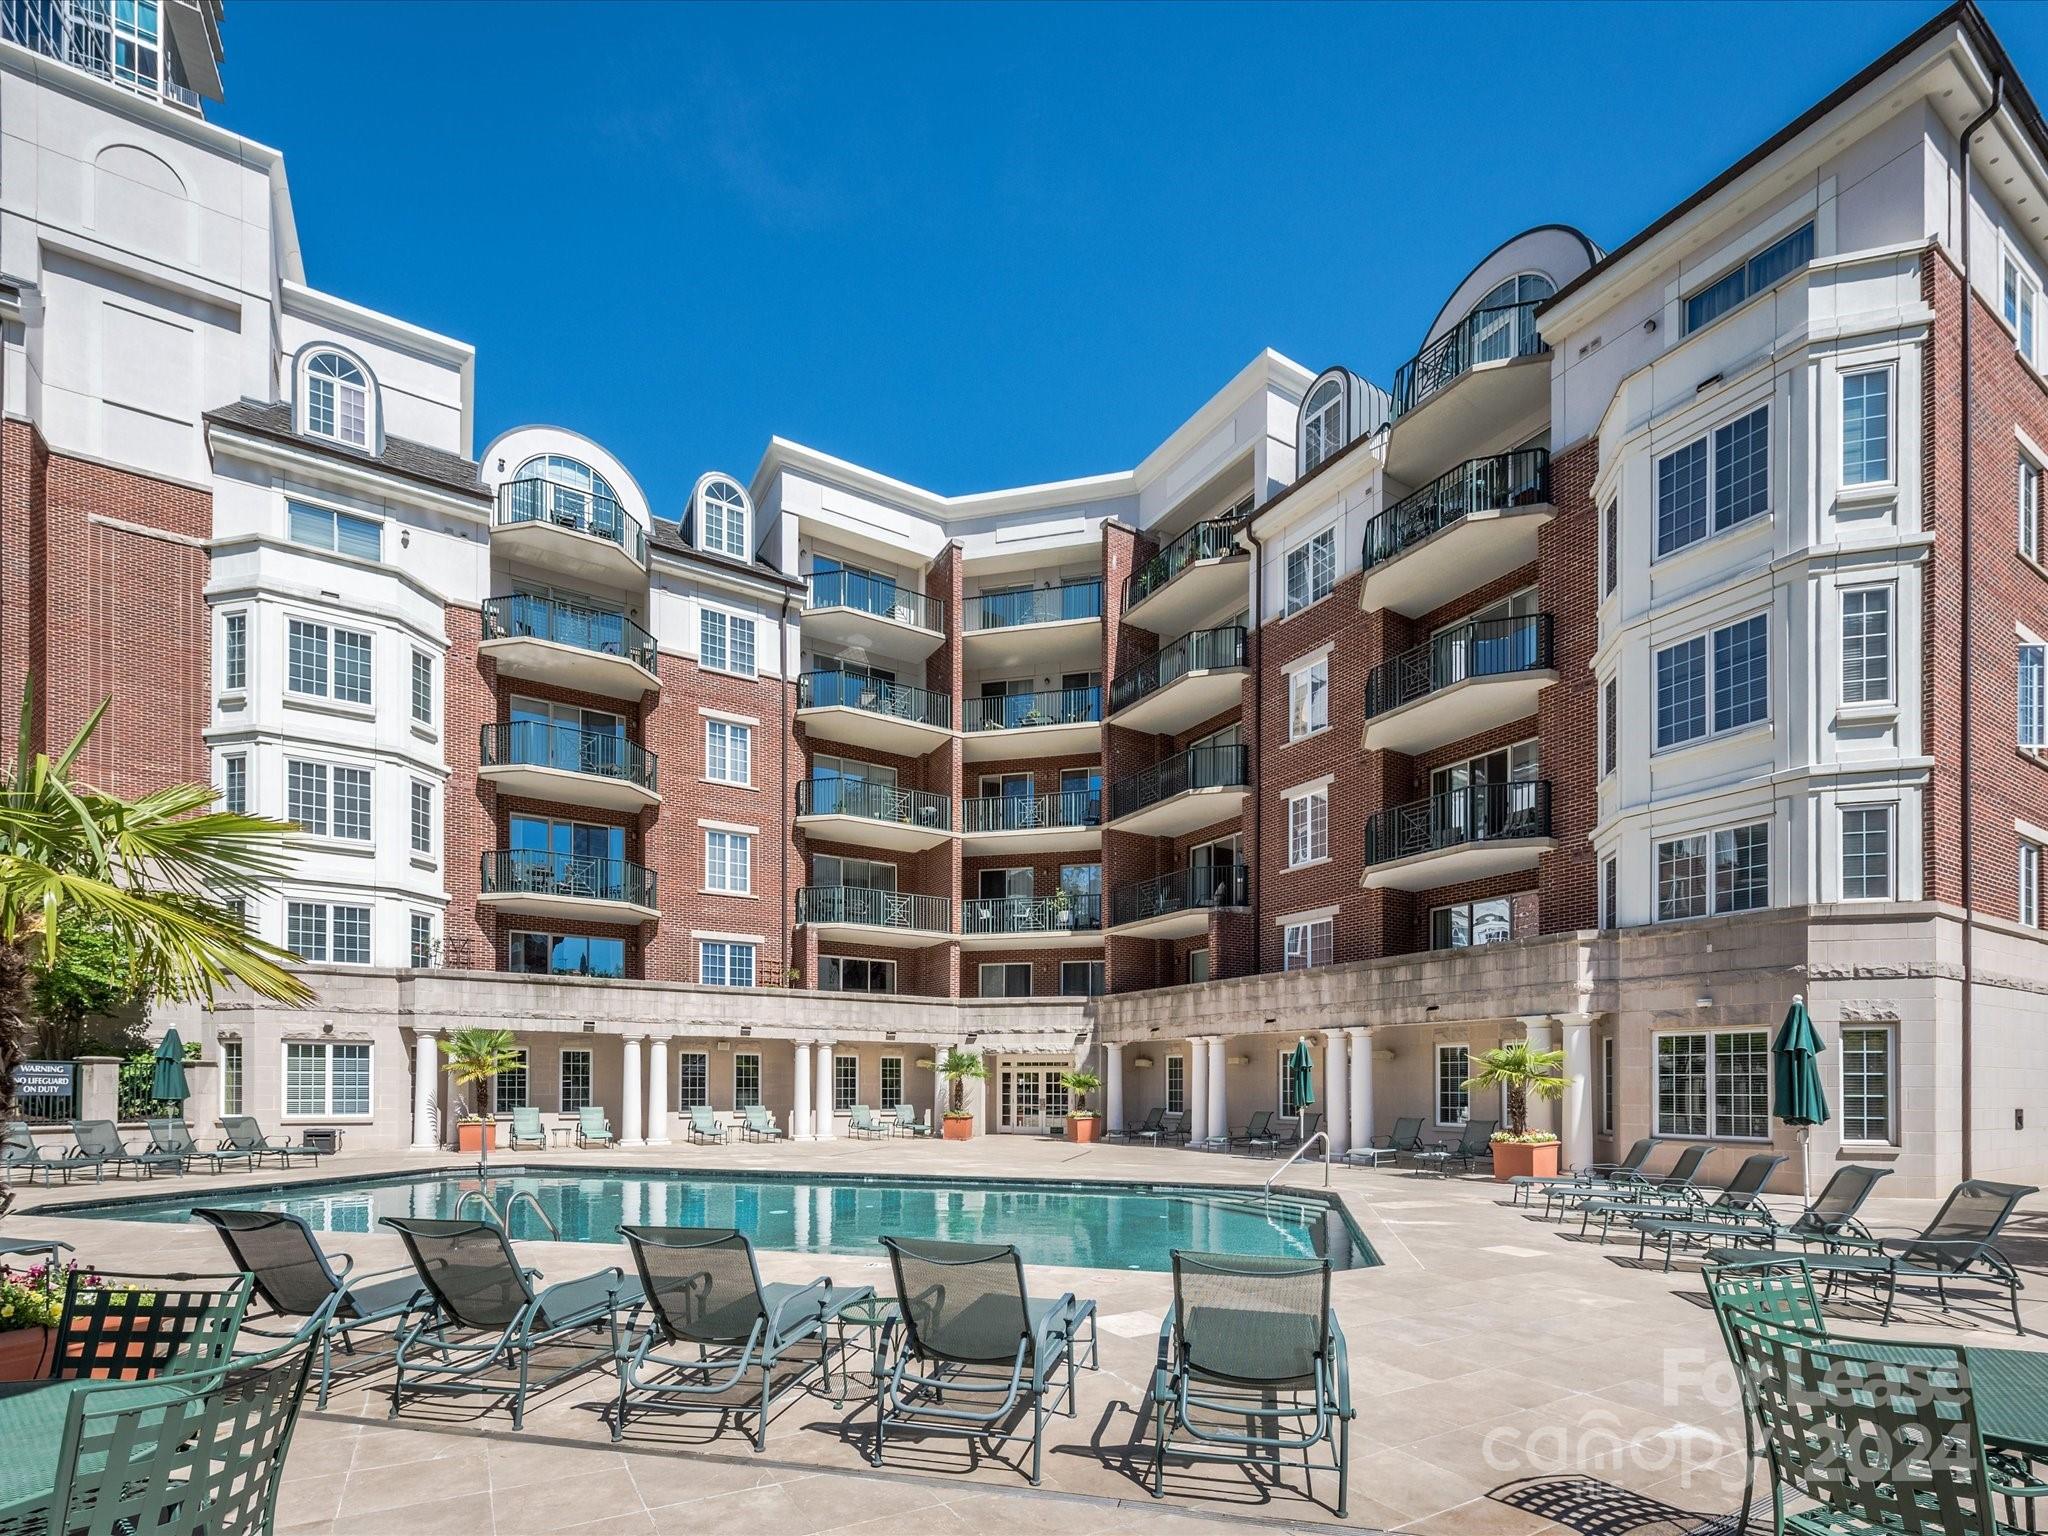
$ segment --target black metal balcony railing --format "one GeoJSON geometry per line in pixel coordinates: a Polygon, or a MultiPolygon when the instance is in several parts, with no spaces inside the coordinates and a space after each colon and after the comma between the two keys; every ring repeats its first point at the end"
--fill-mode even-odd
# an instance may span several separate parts
{"type": "Polygon", "coordinates": [[[1536,311],[1541,300],[1489,307],[1476,310],[1397,371],[1393,391],[1392,417],[1396,422],[1477,365],[1534,355],[1549,350],[1537,329],[1536,311]]]}
{"type": "Polygon", "coordinates": [[[796,917],[799,924],[840,923],[879,928],[933,932],[952,932],[951,901],[945,897],[843,886],[799,888],[796,917]]]}
{"type": "Polygon", "coordinates": [[[1243,520],[1211,520],[1196,524],[1162,548],[1128,578],[1126,585],[1126,608],[1133,606],[1169,584],[1191,564],[1201,560],[1222,558],[1245,552],[1236,544],[1236,536],[1244,526],[1243,520]]]}
{"type": "Polygon", "coordinates": [[[1121,711],[1189,673],[1220,668],[1240,668],[1247,665],[1247,637],[1245,629],[1233,626],[1184,634],[1115,679],[1111,688],[1111,714],[1121,711]]]}
{"type": "Polygon", "coordinates": [[[952,725],[951,697],[918,687],[863,677],[856,674],[832,671],[804,673],[799,678],[797,708],[843,707],[945,729],[952,725]]]}
{"type": "Polygon", "coordinates": [[[1430,640],[1377,665],[1368,673],[1364,711],[1369,719],[1467,680],[1550,668],[1553,663],[1551,614],[1538,614],[1466,624],[1434,635],[1430,640]]]}
{"type": "Polygon", "coordinates": [[[1551,829],[1551,784],[1545,779],[1473,786],[1378,811],[1366,821],[1364,864],[1371,865],[1477,842],[1547,837],[1551,829]]]}
{"type": "Polygon", "coordinates": [[[1048,897],[973,898],[963,901],[960,932],[964,935],[1013,935],[1072,932],[1096,932],[1102,928],[1102,900],[1100,894],[1064,892],[1048,897]]]}
{"type": "Polygon", "coordinates": [[[980,631],[1030,625],[1098,619],[1102,616],[1102,582],[1093,580],[1024,591],[984,594],[974,599],[968,610],[972,627],[980,631]]]}
{"type": "Polygon", "coordinates": [[[1168,757],[1152,767],[1113,782],[1110,793],[1112,819],[1118,819],[1175,796],[1194,790],[1248,787],[1248,751],[1243,745],[1194,747],[1168,757]]]}
{"type": "Polygon", "coordinates": [[[1469,515],[1548,503],[1550,496],[1549,451],[1533,448],[1466,462],[1374,517],[1367,526],[1363,550],[1363,567],[1371,569],[1469,515]]]}
{"type": "Polygon", "coordinates": [[[499,487],[495,520],[498,526],[545,524],[605,539],[631,554],[638,564],[645,566],[647,557],[645,529],[627,515],[618,501],[603,495],[541,479],[528,478],[509,481],[499,487]]]}
{"type": "Polygon", "coordinates": [[[1071,790],[1029,796],[1003,795],[969,798],[962,801],[962,831],[968,834],[1019,831],[1077,829],[1098,826],[1101,820],[1102,798],[1099,790],[1071,790]]]}
{"type": "Polygon", "coordinates": [[[1250,870],[1244,865],[1202,865],[1172,871],[1154,878],[1118,888],[1112,895],[1111,926],[1120,926],[1186,910],[1249,906],[1250,870]]]}
{"type": "Polygon", "coordinates": [[[841,815],[938,831],[951,829],[951,806],[947,796],[859,780],[832,778],[804,780],[797,785],[796,815],[801,816],[841,815]]]}
{"type": "Polygon", "coordinates": [[[656,907],[657,872],[624,860],[517,849],[488,851],[481,855],[481,890],[483,894],[527,894],[569,897],[656,907]]]}
{"type": "Polygon", "coordinates": [[[576,606],[548,599],[518,594],[486,599],[482,605],[483,639],[532,638],[556,642],[600,654],[622,657],[653,673],[656,669],[657,648],[653,636],[624,615],[576,606]]]}
{"type": "Polygon", "coordinates": [[[528,720],[483,725],[480,734],[480,766],[484,768],[507,766],[545,768],[628,782],[653,793],[657,788],[656,755],[616,734],[582,729],[565,723],[528,720]]]}
{"type": "Polygon", "coordinates": [[[970,732],[1099,722],[1101,718],[1101,690],[1097,686],[965,699],[963,706],[963,727],[970,732]]]}
{"type": "Polygon", "coordinates": [[[850,570],[835,570],[817,573],[809,578],[806,611],[830,608],[846,608],[934,631],[943,630],[944,603],[899,586],[893,581],[850,570]]]}

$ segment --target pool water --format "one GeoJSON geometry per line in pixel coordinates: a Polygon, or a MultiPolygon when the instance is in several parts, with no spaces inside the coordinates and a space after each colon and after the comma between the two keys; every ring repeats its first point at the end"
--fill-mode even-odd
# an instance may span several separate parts
{"type": "MultiPolygon", "coordinates": [[[[1174,1248],[1253,1255],[1323,1257],[1339,1270],[1376,1265],[1378,1258],[1337,1201],[1296,1192],[1265,1199],[1256,1191],[1181,1186],[879,1178],[844,1179],[510,1169],[487,1182],[493,1206],[508,1213],[514,1239],[547,1240],[553,1235],[516,1192],[530,1192],[565,1241],[614,1243],[621,1224],[734,1227],[765,1249],[878,1257],[877,1237],[887,1235],[1015,1244],[1028,1264],[1166,1272],[1174,1248]]],[[[456,1217],[466,1192],[486,1188],[473,1173],[402,1176],[264,1188],[234,1187],[213,1198],[140,1199],[64,1207],[67,1216],[166,1223],[186,1222],[194,1205],[281,1210],[303,1217],[319,1233],[369,1233],[383,1216],[456,1217]]]]}

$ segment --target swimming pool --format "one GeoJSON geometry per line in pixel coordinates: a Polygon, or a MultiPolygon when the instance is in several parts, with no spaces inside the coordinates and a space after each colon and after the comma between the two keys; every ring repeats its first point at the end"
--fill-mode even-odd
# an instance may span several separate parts
{"type": "MultiPolygon", "coordinates": [[[[510,1210],[509,1229],[515,1239],[547,1240],[552,1234],[516,1192],[530,1192],[565,1241],[613,1243],[621,1224],[731,1226],[765,1249],[877,1257],[880,1234],[1016,1244],[1027,1263],[1164,1272],[1175,1248],[1259,1255],[1325,1257],[1339,1270],[1377,1265],[1379,1259],[1338,1201],[1299,1190],[1264,1200],[1258,1191],[1205,1186],[1073,1182],[742,1176],[700,1172],[600,1171],[522,1166],[493,1173],[488,1185],[496,1207],[510,1210]]],[[[271,1186],[228,1185],[216,1196],[131,1199],[45,1209],[45,1214],[162,1223],[184,1223],[195,1205],[286,1210],[326,1233],[371,1233],[383,1216],[454,1217],[466,1192],[481,1188],[476,1175],[448,1173],[271,1186]]]]}

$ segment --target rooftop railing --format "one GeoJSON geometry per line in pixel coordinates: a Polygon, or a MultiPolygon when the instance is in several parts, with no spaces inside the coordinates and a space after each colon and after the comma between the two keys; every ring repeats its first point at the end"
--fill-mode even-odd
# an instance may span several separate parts
{"type": "Polygon", "coordinates": [[[494,517],[495,524],[500,527],[533,524],[557,527],[604,539],[622,548],[642,567],[647,563],[646,530],[628,516],[616,499],[538,478],[510,480],[499,487],[494,517]]]}
{"type": "Polygon", "coordinates": [[[1150,768],[1114,781],[1110,789],[1110,815],[1113,820],[1129,815],[1177,795],[1194,790],[1248,787],[1248,749],[1242,745],[1194,747],[1171,755],[1150,768]]]}
{"type": "Polygon", "coordinates": [[[1250,871],[1246,865],[1202,865],[1174,870],[1160,876],[1118,888],[1111,897],[1111,926],[1120,926],[1186,910],[1249,906],[1250,871]]]}
{"type": "Polygon", "coordinates": [[[945,897],[843,886],[810,886],[797,891],[797,919],[800,924],[850,924],[876,928],[928,932],[952,932],[951,901],[945,897]]]}
{"type": "Polygon", "coordinates": [[[657,648],[650,633],[623,615],[521,594],[486,599],[482,604],[483,639],[532,638],[560,643],[596,653],[622,657],[653,673],[657,666],[657,648]]]}
{"type": "Polygon", "coordinates": [[[1551,783],[1545,779],[1471,786],[1378,811],[1366,821],[1364,864],[1371,865],[1480,842],[1548,837],[1551,829],[1551,783]]]}
{"type": "Polygon", "coordinates": [[[1364,712],[1369,719],[1470,679],[1505,675],[1552,667],[1552,617],[1547,613],[1469,623],[1435,634],[1431,639],[1375,666],[1367,676],[1364,712]]]}
{"type": "Polygon", "coordinates": [[[1231,626],[1210,630],[1190,632],[1174,640],[1115,679],[1111,688],[1111,714],[1121,711],[1189,673],[1214,669],[1239,668],[1247,665],[1247,633],[1242,627],[1231,626]]]}
{"type": "Polygon", "coordinates": [[[806,611],[837,608],[850,609],[935,632],[943,630],[944,604],[888,580],[857,571],[841,569],[815,573],[808,579],[806,611]]]}
{"type": "Polygon", "coordinates": [[[1100,579],[1021,591],[981,594],[967,604],[971,629],[989,630],[1050,623],[1099,619],[1102,614],[1102,584],[1100,579]]]}
{"type": "Polygon", "coordinates": [[[1548,350],[1537,328],[1536,313],[1540,300],[1484,308],[1476,310],[1397,371],[1393,392],[1393,417],[1395,421],[1420,406],[1476,366],[1534,355],[1548,350]]]}
{"type": "Polygon", "coordinates": [[[585,730],[566,723],[526,720],[483,725],[480,734],[480,767],[508,766],[544,768],[628,782],[651,792],[656,791],[657,764],[655,754],[615,733],[585,730]]]}
{"type": "Polygon", "coordinates": [[[841,707],[944,729],[952,727],[951,697],[922,688],[838,671],[819,671],[802,674],[798,680],[797,708],[841,707]]]}
{"type": "Polygon", "coordinates": [[[1094,687],[968,698],[963,703],[963,728],[970,732],[1100,722],[1102,711],[1101,688],[1094,687]]]}
{"type": "Polygon", "coordinates": [[[483,894],[532,894],[624,903],[651,908],[656,906],[657,877],[655,871],[625,860],[553,853],[545,850],[488,850],[481,855],[481,890],[483,894]]]}
{"type": "Polygon", "coordinates": [[[1550,500],[1549,454],[1546,449],[1532,448],[1466,462],[1372,518],[1364,537],[1363,564],[1368,571],[1472,513],[1501,511],[1520,506],[1545,504],[1550,500]]]}
{"type": "Polygon", "coordinates": [[[1134,606],[1173,581],[1190,565],[1201,560],[1223,558],[1243,552],[1236,542],[1236,536],[1244,526],[1243,519],[1233,520],[1212,520],[1196,524],[1164,546],[1128,577],[1126,587],[1126,608],[1134,606]]]}
{"type": "Polygon", "coordinates": [[[947,796],[854,779],[830,778],[802,780],[797,786],[796,814],[800,816],[840,815],[937,831],[951,830],[951,806],[947,796]]]}

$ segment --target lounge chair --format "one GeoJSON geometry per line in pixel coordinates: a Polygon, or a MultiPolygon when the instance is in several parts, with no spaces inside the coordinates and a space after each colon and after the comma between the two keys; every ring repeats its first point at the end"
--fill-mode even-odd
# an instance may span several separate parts
{"type": "Polygon", "coordinates": [[[1317,1134],[1321,1127],[1322,1117],[1321,1112],[1310,1112],[1300,1116],[1297,1127],[1296,1145],[1304,1145],[1317,1134]]]}
{"type": "Polygon", "coordinates": [[[1640,1201],[1646,1204],[1659,1200],[1684,1201],[1698,1177],[1700,1168],[1715,1149],[1709,1144],[1693,1144],[1682,1148],[1670,1169],[1664,1175],[1635,1174],[1608,1179],[1593,1179],[1578,1183],[1544,1186],[1546,1219],[1554,1213],[1561,1219],[1576,1205],[1591,1201],[1640,1201]]]}
{"type": "Polygon", "coordinates": [[[277,1157],[281,1166],[289,1168],[295,1158],[304,1158],[316,1165],[323,1152],[319,1149],[308,1146],[291,1144],[288,1139],[271,1137],[265,1133],[255,1117],[246,1115],[224,1115],[218,1123],[230,1147],[252,1153],[257,1166],[261,1166],[264,1157],[277,1157]]]}
{"type": "Polygon", "coordinates": [[[146,1121],[150,1134],[150,1151],[184,1159],[184,1171],[189,1171],[191,1163],[203,1158],[211,1162],[211,1171],[218,1173],[227,1164],[233,1163],[248,1167],[254,1167],[254,1154],[227,1145],[209,1149],[200,1146],[187,1123],[179,1118],[153,1118],[146,1121]]]}
{"type": "Polygon", "coordinates": [[[1330,1444],[1338,1480],[1334,1515],[1348,1517],[1348,1460],[1351,1408],[1346,1341],[1329,1299],[1331,1265],[1325,1261],[1174,1251],[1174,1304],[1162,1323],[1151,1394],[1153,1426],[1152,1495],[1162,1498],[1167,1455],[1202,1461],[1235,1462],[1276,1472],[1284,1456],[1299,1452],[1307,1476],[1311,1448],[1330,1444]]]}
{"type": "Polygon", "coordinates": [[[122,1140],[115,1122],[108,1120],[73,1121],[71,1129],[80,1156],[88,1160],[97,1160],[112,1168],[118,1177],[125,1166],[139,1167],[148,1178],[161,1171],[184,1173],[187,1159],[177,1154],[145,1150],[140,1152],[130,1151],[122,1140]]]}
{"type": "Polygon", "coordinates": [[[509,1145],[512,1150],[531,1148],[544,1150],[547,1145],[547,1134],[538,1109],[531,1107],[519,1107],[511,1110],[511,1124],[509,1132],[509,1145]]]}
{"type": "Polygon", "coordinates": [[[1252,1113],[1244,1130],[1231,1134],[1227,1143],[1232,1146],[1275,1148],[1279,1145],[1279,1137],[1271,1130],[1272,1110],[1261,1110],[1252,1113]]]}
{"type": "Polygon", "coordinates": [[[1594,1163],[1568,1173],[1557,1175],[1516,1175],[1510,1179],[1512,1204],[1524,1204],[1536,1191],[1553,1186],[1581,1185],[1596,1179],[1627,1178],[1640,1172],[1658,1144],[1656,1138],[1647,1137],[1638,1139],[1619,1162],[1610,1164],[1594,1163]]]}
{"type": "Polygon", "coordinates": [[[895,1134],[916,1137],[929,1137],[932,1133],[932,1123],[929,1109],[919,1120],[915,1107],[907,1102],[899,1102],[895,1109],[895,1120],[892,1128],[895,1134]]]}
{"type": "Polygon", "coordinates": [[[877,1420],[870,1464],[882,1466],[887,1433],[892,1427],[918,1435],[954,1435],[989,1445],[1026,1438],[1031,1442],[1030,1483],[1039,1485],[1044,1421],[1049,1411],[1074,1416],[1075,1370],[1099,1364],[1095,1304],[1067,1293],[1050,1302],[1032,1302],[1026,1290],[1021,1257],[1016,1247],[884,1237],[897,1285],[898,1309],[886,1322],[875,1357],[877,1420]],[[1029,1405],[1030,1430],[1005,1427],[1015,1412],[1029,1405]],[[1084,1322],[1088,1359],[1079,1360],[1084,1322]]]}
{"type": "Polygon", "coordinates": [[[1439,1142],[1424,1146],[1410,1155],[1415,1164],[1433,1166],[1440,1176],[1446,1176],[1454,1162],[1470,1172],[1482,1158],[1491,1161],[1491,1139],[1498,1126],[1497,1119],[1467,1120],[1456,1143],[1439,1142]]]}
{"type": "Polygon", "coordinates": [[[1421,1133],[1423,1122],[1420,1116],[1398,1118],[1392,1131],[1370,1139],[1366,1146],[1351,1150],[1350,1158],[1376,1167],[1386,1162],[1398,1163],[1399,1156],[1404,1153],[1412,1153],[1422,1149],[1421,1133]]]}
{"type": "Polygon", "coordinates": [[[690,1110],[689,1138],[694,1142],[711,1142],[723,1145],[729,1139],[730,1131],[719,1119],[716,1112],[709,1105],[694,1105],[690,1110]]]}
{"type": "Polygon", "coordinates": [[[765,1106],[757,1105],[745,1106],[740,1130],[743,1140],[758,1141],[775,1141],[781,1139],[782,1132],[765,1106]]]}
{"type": "Polygon", "coordinates": [[[14,1121],[7,1124],[4,1139],[0,1144],[0,1173],[10,1180],[17,1174],[25,1174],[32,1186],[39,1175],[47,1186],[60,1173],[68,1186],[73,1174],[90,1170],[96,1183],[101,1181],[106,1160],[102,1158],[88,1158],[74,1150],[55,1157],[45,1156],[26,1121],[14,1121]]]}
{"type": "Polygon", "coordinates": [[[1149,1112],[1145,1120],[1135,1126],[1127,1126],[1124,1130],[1109,1132],[1110,1139],[1132,1140],[1152,1135],[1160,1130],[1163,1118],[1166,1112],[1162,1106],[1155,1106],[1149,1112]]]}
{"type": "Polygon", "coordinates": [[[578,1113],[578,1121],[575,1132],[575,1143],[580,1148],[592,1146],[611,1146],[615,1144],[616,1138],[605,1111],[599,1106],[583,1106],[578,1113]]]}
{"type": "Polygon", "coordinates": [[[806,1284],[762,1284],[750,1239],[730,1228],[622,1226],[652,1319],[636,1340],[629,1329],[617,1356],[618,1398],[611,1427],[613,1441],[621,1440],[636,1397],[664,1411],[758,1417],[751,1438],[757,1451],[764,1448],[769,1417],[777,1400],[817,1375],[836,1409],[844,1405],[844,1315],[848,1308],[873,1304],[872,1287],[835,1286],[828,1275],[806,1284]],[[740,1406],[738,1392],[758,1381],[758,1409],[740,1406]],[[833,1391],[832,1360],[835,1349],[842,1359],[837,1392],[833,1391]],[[670,1345],[685,1346],[690,1359],[657,1352],[670,1345]]]}
{"type": "MultiPolygon", "coordinates": [[[[398,1323],[410,1309],[432,1305],[413,1270],[401,1267],[353,1278],[353,1258],[341,1253],[331,1261],[302,1217],[278,1211],[196,1207],[191,1214],[214,1227],[237,1266],[252,1277],[256,1295],[276,1318],[295,1320],[287,1337],[307,1336],[317,1343],[320,1365],[317,1407],[327,1406],[335,1344],[350,1356],[355,1353],[353,1333],[385,1323],[398,1323]]],[[[244,1332],[261,1336],[277,1336],[260,1323],[243,1323],[244,1332]]]]}
{"type": "Polygon", "coordinates": [[[1664,1268],[1668,1273],[1675,1248],[1680,1245],[1709,1247],[1717,1241],[1741,1245],[1753,1242],[1767,1248],[1785,1242],[1824,1243],[1843,1237],[1871,1238],[1856,1215],[1878,1182],[1893,1170],[1846,1163],[1837,1169],[1819,1196],[1790,1223],[1781,1224],[1768,1206],[1757,1200],[1747,1209],[1711,1215],[1704,1211],[1693,1217],[1639,1216],[1632,1219],[1640,1234],[1639,1258],[1646,1256],[1648,1242],[1661,1240],[1664,1250],[1664,1268]]]}
{"type": "Polygon", "coordinates": [[[245,1272],[234,1276],[177,1274],[153,1277],[129,1274],[104,1282],[81,1266],[73,1269],[68,1278],[62,1312],[65,1326],[57,1330],[47,1380],[111,1379],[137,1381],[174,1373],[210,1370],[227,1362],[251,1294],[252,1280],[245,1272]]]}
{"type": "Polygon", "coordinates": [[[1972,1179],[1956,1186],[1927,1227],[1916,1237],[1877,1240],[1868,1244],[1850,1235],[1832,1239],[1829,1252],[1710,1250],[1709,1263],[1793,1264],[1829,1280],[1865,1281],[1884,1294],[1883,1324],[1889,1324],[1900,1288],[1920,1292],[1933,1288],[1944,1312],[1950,1310],[1947,1283],[1973,1279],[2008,1291],[2015,1331],[2024,1335],[2017,1299],[2022,1283],[2016,1270],[1995,1245],[1995,1240],[2022,1200],[2039,1189],[1972,1179]]]}
{"type": "Polygon", "coordinates": [[[1605,1200],[1589,1200],[1581,1203],[1582,1237],[1588,1233],[1591,1220],[1597,1216],[1603,1221],[1600,1239],[1603,1244],[1614,1222],[1644,1218],[1670,1218],[1677,1216],[1732,1219],[1769,1211],[1762,1198],[1771,1178],[1786,1159],[1782,1154],[1758,1153],[1746,1157],[1730,1180],[1709,1199],[1692,1183],[1667,1196],[1661,1192],[1645,1198],[1630,1196],[1605,1200]]]}
{"type": "Polygon", "coordinates": [[[873,1138],[885,1137],[893,1134],[891,1127],[878,1121],[871,1107],[857,1104],[850,1107],[848,1129],[852,1135],[873,1138]]]}
{"type": "Polygon", "coordinates": [[[641,1303],[641,1287],[615,1266],[535,1292],[531,1283],[540,1273],[520,1266],[503,1229],[493,1222],[385,1217],[381,1222],[401,1235],[422,1286],[431,1293],[435,1306],[416,1310],[400,1331],[394,1351],[390,1417],[397,1417],[406,1393],[511,1395],[513,1429],[522,1427],[525,1401],[533,1387],[544,1388],[619,1354],[619,1314],[641,1303]],[[608,1332],[609,1347],[556,1367],[536,1380],[531,1372],[535,1352],[589,1332],[608,1332]],[[486,1373],[501,1367],[516,1367],[515,1385],[486,1379],[486,1373]]]}
{"type": "Polygon", "coordinates": [[[1170,1141],[1187,1139],[1185,1112],[1164,1111],[1157,1124],[1142,1128],[1133,1133],[1133,1139],[1146,1141],[1156,1146],[1163,1145],[1170,1141]]]}

